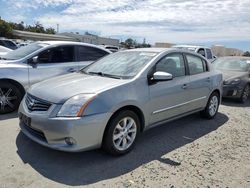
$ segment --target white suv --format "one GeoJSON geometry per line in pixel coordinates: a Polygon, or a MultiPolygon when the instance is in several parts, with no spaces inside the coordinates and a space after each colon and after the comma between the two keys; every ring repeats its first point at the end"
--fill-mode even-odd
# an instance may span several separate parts
{"type": "Polygon", "coordinates": [[[211,49],[211,48],[205,46],[201,46],[185,45],[176,45],[172,47],[182,49],[184,49],[194,52],[198,53],[205,57],[205,58],[211,62],[212,61],[215,59],[216,59],[216,57],[213,53],[211,49]]]}

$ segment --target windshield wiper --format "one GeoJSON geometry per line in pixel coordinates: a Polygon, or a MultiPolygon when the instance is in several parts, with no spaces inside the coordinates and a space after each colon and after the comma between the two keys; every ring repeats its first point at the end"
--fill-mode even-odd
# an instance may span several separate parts
{"type": "Polygon", "coordinates": [[[108,74],[101,72],[87,72],[90,74],[97,75],[101,76],[106,77],[117,79],[122,79],[122,77],[120,76],[109,74],[108,74]]]}

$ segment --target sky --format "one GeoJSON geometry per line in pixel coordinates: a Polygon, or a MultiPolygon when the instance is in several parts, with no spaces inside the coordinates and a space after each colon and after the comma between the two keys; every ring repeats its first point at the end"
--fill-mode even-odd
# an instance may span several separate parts
{"type": "Polygon", "coordinates": [[[198,44],[209,45],[220,44],[245,50],[250,50],[250,0],[17,0],[0,0],[0,15],[2,19],[9,21],[18,22],[23,21],[27,24],[33,24],[38,21],[46,27],[52,27],[56,29],[56,25],[59,24],[59,32],[75,32],[84,33],[85,31],[107,37],[117,38],[124,41],[126,38],[131,37],[141,43],[145,37],[147,42],[153,44],[156,42],[166,42],[178,44],[198,44]]]}

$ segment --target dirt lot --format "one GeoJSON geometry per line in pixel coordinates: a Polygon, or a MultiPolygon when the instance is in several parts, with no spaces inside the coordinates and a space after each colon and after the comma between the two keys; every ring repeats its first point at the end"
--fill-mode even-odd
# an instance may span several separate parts
{"type": "Polygon", "coordinates": [[[54,151],[41,146],[27,139],[23,134],[19,132],[18,121],[16,113],[4,116],[0,116],[0,160],[0,187],[8,187],[12,188],[19,187],[33,187],[37,188],[48,187],[62,187],[77,186],[100,187],[216,187],[250,187],[250,100],[244,105],[233,102],[224,101],[220,108],[219,113],[215,119],[207,121],[202,119],[196,114],[187,117],[150,130],[144,133],[139,139],[136,148],[128,155],[116,158],[107,155],[100,150],[73,154],[54,151]]]}

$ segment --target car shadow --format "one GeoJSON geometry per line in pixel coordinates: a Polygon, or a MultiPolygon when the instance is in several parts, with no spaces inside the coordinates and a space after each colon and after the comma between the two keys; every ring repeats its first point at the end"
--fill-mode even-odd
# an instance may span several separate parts
{"type": "Polygon", "coordinates": [[[234,107],[250,107],[250,98],[244,103],[240,103],[239,101],[232,99],[230,99],[226,98],[222,100],[222,105],[234,107]]]}
{"type": "Polygon", "coordinates": [[[15,112],[14,112],[7,114],[0,115],[0,120],[4,120],[16,118],[18,117],[18,114],[16,110],[15,112]]]}
{"type": "Polygon", "coordinates": [[[228,121],[228,117],[222,113],[218,113],[214,120],[205,120],[201,118],[196,114],[160,126],[147,131],[139,137],[136,147],[127,155],[119,157],[114,157],[107,154],[100,150],[96,150],[87,152],[75,153],[68,153],[52,150],[37,144],[32,141],[20,132],[16,138],[17,152],[24,163],[27,163],[39,173],[49,179],[63,184],[75,186],[82,185],[86,185],[117,177],[130,172],[144,164],[157,160],[167,165],[177,166],[181,165],[181,162],[177,162],[167,158],[162,158],[162,156],[174,150],[194,141],[199,138],[217,129],[228,121]]]}

